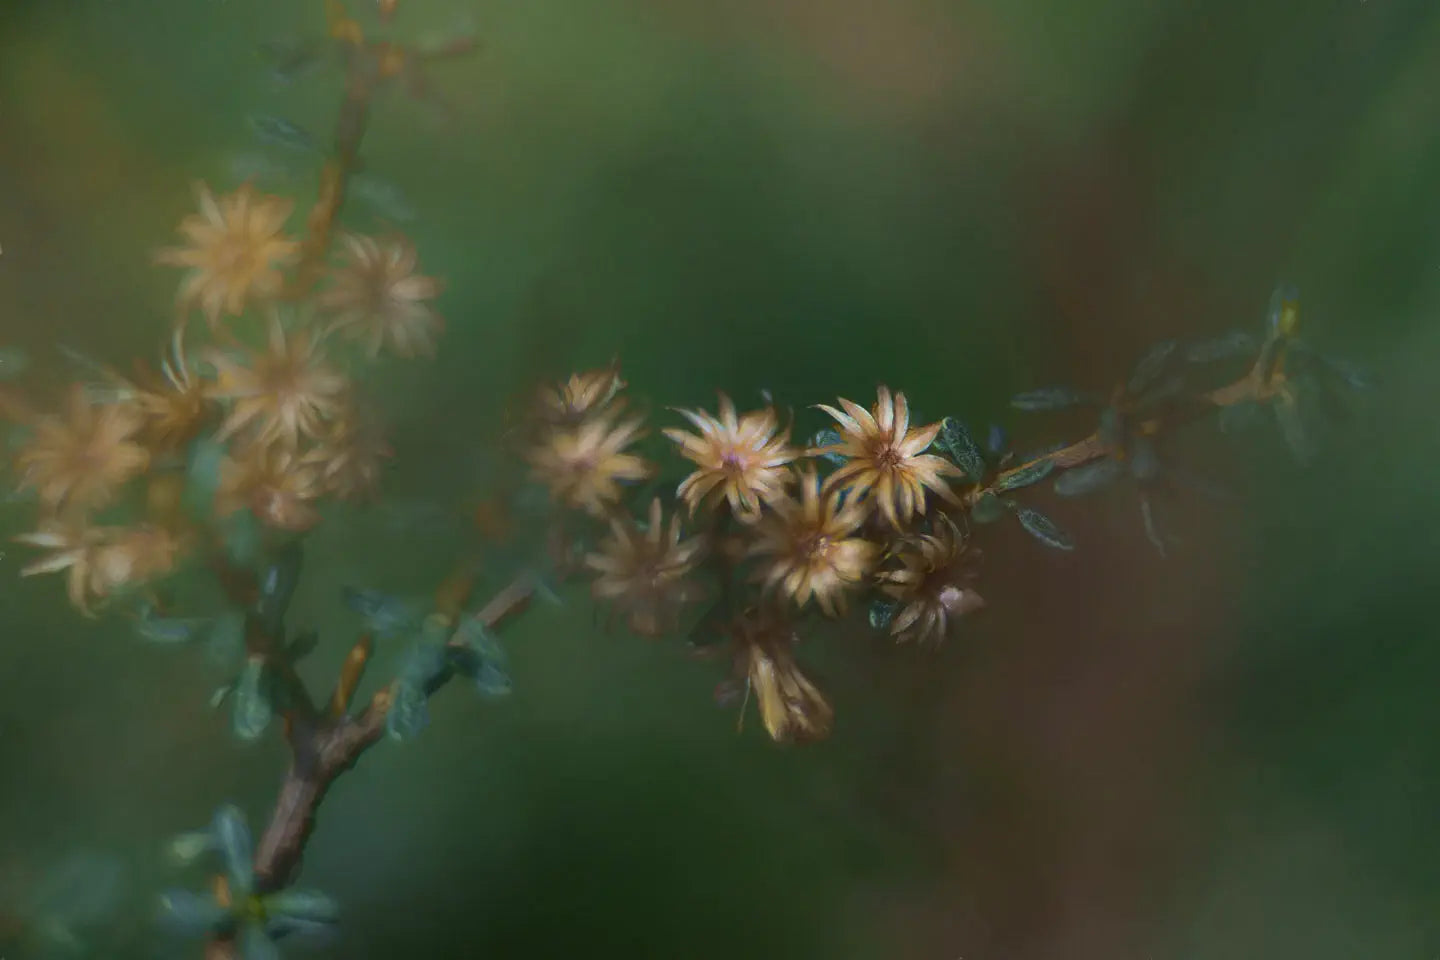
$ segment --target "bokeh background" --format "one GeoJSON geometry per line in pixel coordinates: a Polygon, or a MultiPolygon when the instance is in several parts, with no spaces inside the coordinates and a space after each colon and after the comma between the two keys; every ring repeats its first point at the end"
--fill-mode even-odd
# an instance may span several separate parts
{"type": "MultiPolygon", "coordinates": [[[[654,406],[710,404],[718,387],[750,403],[762,388],[798,407],[891,384],[928,415],[1007,423],[1023,446],[1078,435],[1086,424],[1012,416],[1005,397],[1053,381],[1104,388],[1153,340],[1256,326],[1278,279],[1300,286],[1308,338],[1374,369],[1381,381],[1306,471],[1289,461],[1272,430],[1218,442],[1201,433],[1185,449],[1241,495],[1223,508],[1182,497],[1166,515],[1184,546],[1159,561],[1125,490],[1060,505],[1036,496],[1081,544],[1073,556],[1049,553],[1015,528],[986,532],[988,611],[938,654],[893,649],[857,625],[824,631],[804,651],[839,711],[831,741],[781,750],[710,701],[719,668],[597,626],[581,590],[506,629],[518,692],[499,706],[448,690],[418,743],[377,747],[329,795],[304,875],[345,902],[348,919],[334,958],[583,956],[1128,960],[1183,958],[1425,958],[1440,952],[1440,699],[1434,604],[1437,442],[1433,364],[1440,358],[1440,8],[1425,0],[976,2],[829,0],[616,0],[610,3],[401,0],[400,35],[474,30],[482,52],[433,72],[451,119],[397,97],[377,107],[364,157],[413,203],[423,267],[448,278],[444,351],[431,365],[386,364],[371,380],[398,438],[387,509],[320,529],[293,616],[325,632],[307,675],[322,684],[356,628],[335,597],[346,582],[423,592],[453,557],[451,506],[486,488],[504,404],[540,378],[621,358],[633,391],[654,406]]],[[[341,91],[334,71],[279,89],[255,51],[262,41],[322,28],[321,4],[288,0],[7,0],[0,26],[0,345],[27,350],[41,376],[66,377],[56,343],[111,361],[153,355],[168,329],[176,275],[148,262],[192,204],[190,180],[225,185],[235,155],[254,148],[246,116],[277,114],[324,134],[341,91]]],[[[118,620],[83,621],[66,606],[58,578],[14,579],[25,549],[10,545],[0,570],[0,868],[11,894],[74,849],[113,851],[129,867],[121,934],[95,956],[188,956],[138,933],[151,891],[181,881],[159,861],[162,843],[230,798],[262,821],[286,759],[273,740],[242,748],[204,702],[218,678],[199,656],[141,646],[118,620]]],[[[25,507],[0,513],[6,534],[26,529],[25,507]]]]}

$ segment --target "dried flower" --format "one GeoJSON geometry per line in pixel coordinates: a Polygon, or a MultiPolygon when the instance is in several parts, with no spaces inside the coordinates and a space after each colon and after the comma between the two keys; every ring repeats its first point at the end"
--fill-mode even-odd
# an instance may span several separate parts
{"type": "Polygon", "coordinates": [[[190,245],[158,251],[155,258],[158,263],[189,268],[190,272],[180,288],[177,301],[182,312],[198,306],[213,327],[223,315],[240,316],[250,302],[270,300],[279,295],[285,282],[282,271],[296,259],[300,244],[280,233],[293,208],[293,202],[280,197],[257,194],[249,183],[217,201],[203,182],[195,187],[200,213],[185,216],[178,228],[190,245]]]}
{"type": "Polygon", "coordinates": [[[276,529],[298,531],[309,529],[321,518],[312,503],[322,494],[321,473],[315,465],[301,463],[295,451],[282,447],[253,443],[243,447],[236,456],[226,458],[222,463],[215,501],[216,514],[223,517],[247,507],[263,524],[276,529]]]}
{"type": "Polygon", "coordinates": [[[680,609],[698,596],[698,590],[687,578],[694,569],[704,543],[697,536],[682,540],[679,516],[672,516],[668,528],[664,522],[660,500],[654,498],[649,509],[648,521],[643,527],[628,516],[611,519],[609,536],[600,543],[598,551],[587,556],[584,563],[598,574],[591,591],[597,599],[609,600],[626,618],[631,629],[642,636],[657,637],[675,626],[680,609]]]}
{"type": "Polygon", "coordinates": [[[441,281],[416,273],[417,255],[414,245],[406,238],[382,239],[346,234],[341,236],[345,260],[331,275],[331,286],[318,296],[319,307],[334,314],[333,327],[365,343],[368,355],[374,359],[384,347],[401,357],[434,356],[436,339],[443,328],[443,320],[428,303],[441,293],[441,281]]]}
{"type": "Polygon", "coordinates": [[[802,609],[813,595],[824,614],[835,616],[846,611],[846,590],[863,581],[878,559],[880,547],[854,534],[866,518],[866,507],[853,496],[837,490],[822,499],[820,481],[812,468],[800,477],[801,498],[798,502],[786,495],[772,502],[773,513],[762,517],[756,527],[757,538],[748,552],[767,558],[757,574],[767,592],[779,587],[802,609]]]}
{"type": "Polygon", "coordinates": [[[606,409],[616,396],[626,385],[620,376],[617,362],[609,367],[570,375],[568,380],[542,387],[538,392],[536,401],[537,415],[541,422],[558,427],[578,425],[589,415],[606,409]]]}
{"type": "Polygon", "coordinates": [[[139,380],[129,383],[131,400],[143,414],[146,420],[142,435],[146,445],[156,452],[168,452],[181,448],[192,439],[204,422],[208,409],[208,386],[191,370],[183,348],[184,326],[173,331],[169,356],[162,355],[158,374],[144,370],[139,380]]]}
{"type": "Polygon", "coordinates": [[[569,507],[583,509],[595,515],[603,515],[609,505],[621,499],[621,482],[641,480],[650,475],[652,468],[641,457],[623,451],[643,434],[642,422],[638,417],[614,426],[614,416],[601,414],[585,421],[575,427],[552,430],[542,443],[530,451],[529,457],[535,476],[548,485],[554,498],[569,507]]]}
{"type": "Polygon", "coordinates": [[[908,404],[903,392],[893,396],[882,384],[872,413],[843,397],[839,401],[843,411],[828,405],[817,405],[835,420],[842,440],[837,444],[810,451],[811,455],[840,454],[850,461],[833,473],[826,482],[829,489],[846,486],[856,498],[871,492],[877,507],[894,528],[900,529],[918,512],[924,514],[926,488],[958,506],[958,499],[942,478],[961,475],[957,467],[942,457],[922,453],[936,439],[941,423],[910,429],[908,404]]]}
{"type": "Polygon", "coordinates": [[[17,452],[16,461],[21,477],[21,487],[34,487],[41,503],[52,511],[75,509],[83,512],[111,502],[118,488],[143,471],[149,463],[149,454],[133,439],[143,425],[143,416],[134,405],[121,403],[93,404],[79,384],[72,388],[65,414],[38,418],[33,437],[17,452]]]}
{"type": "Polygon", "coordinates": [[[834,711],[818,688],[805,677],[794,660],[792,649],[797,640],[792,628],[786,622],[748,610],[732,628],[738,648],[737,667],[745,675],[748,688],[756,697],[762,721],[770,737],[777,742],[812,742],[827,738],[833,726],[834,711]]]}
{"type": "Polygon", "coordinates": [[[326,492],[345,500],[368,500],[377,494],[384,462],[394,454],[377,425],[352,404],[331,423],[316,445],[305,452],[300,459],[299,464],[316,468],[326,492]]]}
{"type": "Polygon", "coordinates": [[[50,524],[33,533],[15,537],[16,541],[48,550],[49,555],[22,568],[21,576],[67,571],[67,593],[72,604],[85,616],[94,616],[91,602],[107,599],[123,589],[134,587],[173,570],[180,547],[178,540],[166,530],[148,525],[126,528],[108,527],[104,528],[50,524]]]}
{"type": "Polygon", "coordinates": [[[664,429],[665,435],[679,445],[681,454],[699,467],[679,485],[677,496],[686,502],[692,515],[703,503],[725,500],[741,521],[752,522],[758,519],[763,506],[782,494],[792,475],[787,465],[798,456],[798,451],[788,446],[789,429],[777,438],[778,418],[773,408],[748,413],[738,418],[733,402],[723,392],[719,397],[719,417],[700,410],[678,409],[699,431],[698,435],[675,429],[664,429]]]}
{"type": "Polygon", "coordinates": [[[218,350],[209,356],[217,371],[217,381],[211,391],[213,396],[234,402],[216,437],[222,441],[253,425],[258,427],[257,442],[265,443],[279,441],[293,450],[301,437],[314,438],[321,433],[323,422],[342,411],[347,382],[344,376],[327,365],[311,332],[303,328],[287,334],[277,313],[271,317],[267,350],[252,352],[247,365],[218,350]]]}
{"type": "Polygon", "coordinates": [[[891,622],[890,633],[901,641],[940,642],[946,638],[959,618],[983,608],[986,602],[972,586],[978,575],[979,551],[969,546],[952,521],[942,515],[931,534],[910,536],[903,539],[893,555],[899,565],[879,573],[880,590],[900,604],[891,622]]]}

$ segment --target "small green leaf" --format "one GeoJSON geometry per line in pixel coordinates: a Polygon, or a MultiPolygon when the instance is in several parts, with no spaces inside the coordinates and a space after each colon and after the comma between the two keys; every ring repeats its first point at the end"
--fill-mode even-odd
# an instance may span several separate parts
{"type": "Polygon", "coordinates": [[[1123,414],[1113,406],[1107,406],[1101,411],[1097,434],[1101,442],[1108,447],[1116,447],[1122,443],[1126,430],[1123,414]]]}
{"type": "Polygon", "coordinates": [[[209,706],[212,710],[218,709],[233,692],[235,688],[235,683],[231,682],[216,688],[212,693],[208,701],[209,706]]]}
{"type": "Polygon", "coordinates": [[[1237,330],[1206,340],[1194,342],[1186,348],[1185,357],[1188,362],[1200,364],[1249,355],[1258,349],[1259,345],[1255,337],[1247,332],[1237,330]]]}
{"type": "Polygon", "coordinates": [[[386,716],[387,733],[391,738],[402,742],[414,739],[428,724],[428,707],[424,692],[413,683],[403,679],[397,679],[392,686],[392,702],[386,716]]]}
{"type": "Polygon", "coordinates": [[[1218,425],[1222,433],[1229,433],[1250,427],[1259,420],[1261,412],[1261,404],[1253,400],[1247,399],[1222,407],[1219,412],[1217,418],[1218,425]]]}
{"type": "Polygon", "coordinates": [[[221,470],[226,454],[226,445],[208,437],[201,437],[191,444],[187,460],[185,485],[182,495],[182,504],[192,514],[199,517],[210,517],[212,510],[216,491],[219,485],[221,470]]]}
{"type": "Polygon", "coordinates": [[[1021,508],[1016,511],[1016,516],[1027,531],[1044,544],[1055,549],[1069,551],[1074,549],[1074,543],[1050,518],[1032,508],[1021,508]]]}
{"type": "Polygon", "coordinates": [[[445,670],[447,665],[446,644],[433,640],[413,642],[406,650],[397,673],[399,678],[422,690],[445,670]]]}
{"type": "Polygon", "coordinates": [[[512,692],[513,684],[508,671],[508,658],[503,648],[476,615],[465,618],[455,632],[449,648],[452,663],[458,671],[473,680],[481,694],[488,697],[506,697],[512,692]]]}
{"type": "Polygon", "coordinates": [[[240,960],[283,960],[280,950],[270,937],[263,924],[258,921],[251,921],[242,928],[239,939],[240,953],[240,960]]]}
{"type": "MultiPolygon", "coordinates": [[[[816,449],[837,446],[843,443],[840,433],[836,429],[828,427],[817,431],[811,438],[811,448],[816,449]]],[[[822,459],[834,466],[842,466],[846,461],[846,457],[837,452],[832,451],[818,455],[822,459]]]]}
{"type": "Polygon", "coordinates": [[[1319,451],[1312,431],[1306,423],[1299,402],[1293,393],[1287,390],[1279,394],[1272,403],[1272,408],[1286,444],[1297,461],[1303,464],[1309,463],[1319,451]]]}
{"type": "Polygon", "coordinates": [[[250,510],[243,509],[230,514],[219,522],[220,533],[229,559],[238,566],[250,567],[258,560],[263,540],[263,527],[250,510]]]}
{"type": "Polygon", "coordinates": [[[318,645],[319,637],[318,631],[312,629],[300,633],[294,637],[287,649],[287,656],[292,664],[297,663],[314,651],[318,645]]]}
{"type": "Polygon", "coordinates": [[[971,518],[975,523],[984,524],[994,522],[1004,516],[1006,507],[1003,502],[992,492],[987,491],[979,497],[971,509],[971,518]]]}
{"type": "Polygon", "coordinates": [[[1130,473],[1138,480],[1145,482],[1152,480],[1160,473],[1161,467],[1157,449],[1154,442],[1150,437],[1142,436],[1136,436],[1133,441],[1130,448],[1130,473]]]}
{"type": "Polygon", "coordinates": [[[172,838],[166,845],[167,860],[179,866],[187,866],[195,862],[205,855],[217,849],[217,842],[213,829],[184,832],[172,838]]]}
{"type": "Polygon", "coordinates": [[[187,890],[171,890],[160,894],[159,901],[160,922],[168,929],[179,935],[198,938],[212,933],[229,921],[229,913],[217,904],[212,897],[187,890]]]}
{"type": "Polygon", "coordinates": [[[1071,408],[1083,402],[1082,396],[1071,387],[1059,386],[1032,390],[1018,394],[1011,399],[1011,406],[1017,409],[1030,412],[1053,411],[1071,408]]]}
{"type": "Polygon", "coordinates": [[[267,566],[260,578],[260,593],[256,606],[256,612],[266,633],[271,635],[280,634],[284,618],[297,587],[303,563],[303,551],[299,539],[293,539],[281,547],[274,561],[267,566]]]}
{"type": "Polygon", "coordinates": [[[237,897],[247,895],[253,890],[254,884],[252,837],[244,813],[234,804],[225,804],[216,810],[212,822],[211,831],[216,845],[222,856],[233,893],[237,897]]]}
{"type": "Polygon", "coordinates": [[[233,690],[232,719],[232,730],[240,740],[251,741],[259,738],[267,728],[274,712],[267,691],[265,661],[263,657],[253,656],[248,658],[233,690]]]}
{"type": "Polygon", "coordinates": [[[1002,476],[997,482],[994,489],[998,492],[1005,492],[1021,488],[1036,483],[1048,476],[1054,470],[1054,461],[1049,459],[1042,459],[1030,463],[1002,476]]]}
{"type": "Polygon", "coordinates": [[[1157,550],[1161,558],[1166,558],[1167,553],[1164,541],[1154,517],[1151,499],[1147,494],[1141,493],[1140,504],[1143,523],[1147,538],[1157,550]]]}
{"type": "Polygon", "coordinates": [[[882,632],[887,631],[899,607],[897,602],[889,600],[876,600],[871,604],[868,614],[868,620],[871,627],[876,630],[882,632]]]}
{"type": "Polygon", "coordinates": [[[974,483],[982,482],[986,469],[984,457],[964,423],[954,418],[946,417],[942,421],[935,445],[963,470],[968,480],[974,483]]]}
{"type": "Polygon", "coordinates": [[[1137,362],[1127,386],[1127,392],[1132,396],[1136,396],[1152,385],[1162,374],[1179,346],[1178,341],[1166,340],[1153,345],[1137,362]]]}
{"type": "Polygon", "coordinates": [[[204,641],[205,658],[216,667],[230,667],[245,653],[245,615],[237,610],[230,610],[216,618],[213,622],[204,641]]]}
{"type": "Polygon", "coordinates": [[[292,888],[279,891],[265,898],[265,906],[269,914],[295,919],[324,923],[333,923],[338,921],[340,913],[338,903],[326,894],[317,890],[292,888]]]}
{"type": "Polygon", "coordinates": [[[1111,484],[1123,475],[1125,471],[1121,463],[1110,457],[1106,457],[1067,470],[1055,479],[1053,488],[1058,495],[1065,497],[1073,497],[1095,492],[1111,484]]]}

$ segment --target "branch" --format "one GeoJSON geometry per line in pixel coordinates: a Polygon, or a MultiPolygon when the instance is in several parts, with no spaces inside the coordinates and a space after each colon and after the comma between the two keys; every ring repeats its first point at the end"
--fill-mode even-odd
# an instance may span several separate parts
{"type": "MultiPolygon", "coordinates": [[[[288,883],[298,867],[304,846],[312,829],[316,809],[333,781],[355,765],[361,755],[381,738],[391,701],[388,685],[372,697],[367,707],[358,717],[342,716],[315,728],[307,739],[298,744],[273,814],[257,848],[255,868],[260,889],[279,889],[288,883]]],[[[489,629],[524,610],[534,594],[533,577],[521,576],[502,589],[475,616],[489,629]]],[[[454,674],[448,670],[427,688],[427,695],[434,695],[454,674]]]]}
{"type": "MultiPolygon", "coordinates": [[[[1263,357],[1240,379],[1200,396],[1199,401],[1179,414],[1167,418],[1158,416],[1147,419],[1140,424],[1140,431],[1150,436],[1166,429],[1171,429],[1221,408],[1247,401],[1264,401],[1276,394],[1284,380],[1283,371],[1277,366],[1266,370],[1263,357]]],[[[964,496],[967,506],[971,506],[1005,478],[1025,470],[1042,460],[1052,460],[1057,470],[1077,467],[1085,463],[1117,453],[1116,445],[1105,440],[1096,432],[1059,450],[1025,462],[999,473],[991,483],[968,491],[964,496]]]]}

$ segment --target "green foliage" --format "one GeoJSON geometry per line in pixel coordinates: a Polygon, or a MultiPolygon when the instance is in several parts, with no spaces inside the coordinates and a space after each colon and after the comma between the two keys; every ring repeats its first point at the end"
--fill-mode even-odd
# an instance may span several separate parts
{"type": "Polygon", "coordinates": [[[1046,545],[1058,550],[1069,551],[1074,549],[1074,544],[1070,537],[1055,524],[1050,518],[1036,510],[1026,507],[1021,507],[1016,510],[1017,518],[1027,532],[1046,545]]]}

